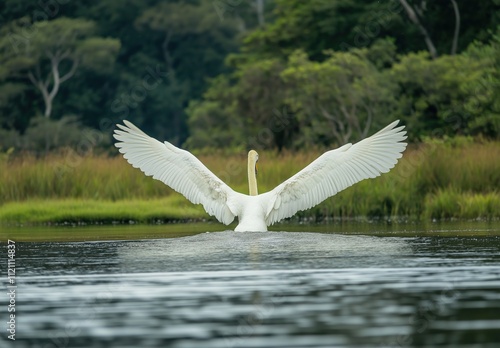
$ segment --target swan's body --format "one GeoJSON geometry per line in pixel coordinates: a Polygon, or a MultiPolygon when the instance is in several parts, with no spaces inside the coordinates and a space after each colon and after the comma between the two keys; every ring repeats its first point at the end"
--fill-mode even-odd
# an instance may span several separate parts
{"type": "Polygon", "coordinates": [[[364,179],[377,177],[393,168],[405,149],[407,144],[402,141],[406,139],[404,126],[396,127],[398,120],[392,123],[377,133],[355,144],[347,144],[337,149],[326,152],[302,170],[269,192],[257,194],[256,165],[258,154],[253,150],[249,151],[248,166],[249,187],[250,195],[242,194],[234,191],[207,168],[192,154],[167,142],[162,143],[150,137],[128,121],[124,121],[126,126],[118,125],[121,130],[115,130],[116,146],[132,166],[141,169],[145,174],[161,181],[183,195],[194,204],[202,204],[207,213],[215,217],[222,223],[229,225],[237,216],[240,220],[234,231],[267,231],[267,227],[285,218],[293,216],[298,211],[309,209],[342,190],[364,179]]]}

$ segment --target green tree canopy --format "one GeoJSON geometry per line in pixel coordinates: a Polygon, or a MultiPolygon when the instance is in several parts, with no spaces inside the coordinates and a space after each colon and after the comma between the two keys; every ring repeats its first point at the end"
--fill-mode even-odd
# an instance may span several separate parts
{"type": "Polygon", "coordinates": [[[500,107],[498,100],[500,81],[498,72],[500,51],[499,37],[497,33],[489,44],[485,44],[477,42],[473,44],[462,54],[453,56],[444,55],[432,60],[427,52],[411,53],[401,57],[400,61],[394,65],[391,74],[400,87],[399,106],[399,111],[417,137],[464,134],[468,135],[481,134],[489,136],[498,136],[500,129],[500,107]]]}
{"type": "MultiPolygon", "coordinates": [[[[276,5],[274,11],[275,21],[267,26],[253,31],[246,40],[245,50],[253,53],[286,57],[297,49],[302,49],[314,60],[323,59],[324,49],[344,50],[367,47],[379,38],[389,36],[394,38],[400,54],[428,49],[422,30],[410,17],[403,4],[408,4],[415,14],[421,27],[428,33],[437,54],[446,54],[451,53],[456,30],[457,18],[452,1],[383,0],[379,1],[363,0],[275,0],[276,5]]],[[[475,39],[486,41],[489,37],[488,30],[500,24],[500,0],[478,2],[473,0],[458,1],[458,8],[460,27],[457,40],[458,52],[462,51],[475,39]]]]}
{"type": "Polygon", "coordinates": [[[96,30],[94,22],[82,19],[72,19],[62,17],[51,21],[29,23],[26,18],[19,20],[11,25],[9,33],[0,40],[0,57],[2,68],[0,75],[4,80],[8,78],[28,78],[37,89],[41,92],[45,106],[43,114],[47,117],[51,117],[53,101],[59,91],[61,84],[73,77],[79,66],[106,72],[113,63],[120,47],[120,43],[117,39],[104,38],[93,36],[96,30]]]}
{"type": "Polygon", "coordinates": [[[303,51],[297,51],[290,56],[287,68],[283,71],[282,75],[288,86],[289,95],[287,99],[299,117],[304,129],[309,129],[311,139],[305,139],[311,144],[317,143],[320,138],[325,145],[335,143],[339,145],[368,136],[374,122],[376,122],[376,128],[387,122],[395,106],[395,86],[383,71],[379,71],[376,67],[367,57],[367,50],[356,50],[348,52],[342,52],[328,51],[326,59],[322,62],[311,61],[303,51]]]}
{"type": "MultiPolygon", "coordinates": [[[[124,3],[118,0],[53,1],[5,0],[0,3],[0,125],[3,139],[11,139],[12,146],[18,147],[25,134],[50,128],[50,122],[41,123],[39,116],[50,115],[49,121],[58,121],[73,114],[81,123],[60,123],[62,128],[92,127],[109,134],[114,123],[124,118],[130,119],[150,134],[180,145],[186,141],[190,147],[221,146],[268,148],[296,148],[300,146],[330,146],[348,139],[354,141],[391,119],[403,119],[409,126],[411,141],[431,136],[463,134],[490,137],[499,137],[499,75],[498,27],[500,23],[500,0],[483,1],[467,0],[422,1],[418,0],[250,0],[131,0],[124,3]]],[[[51,142],[51,147],[65,142],[51,142]]]]}

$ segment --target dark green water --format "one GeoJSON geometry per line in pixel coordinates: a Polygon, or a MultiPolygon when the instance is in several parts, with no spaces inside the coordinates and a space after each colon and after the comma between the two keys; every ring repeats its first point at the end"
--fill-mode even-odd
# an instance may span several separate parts
{"type": "MultiPolygon", "coordinates": [[[[19,228],[2,230],[2,249],[7,260],[6,237],[16,241],[16,342],[7,339],[7,294],[0,296],[2,325],[0,346],[5,347],[374,347],[497,347],[500,342],[500,224],[476,222],[420,225],[352,224],[278,226],[279,231],[264,233],[204,232],[217,229],[220,225],[129,226],[70,228],[19,228]],[[21,242],[30,239],[47,241],[21,242]]],[[[4,263],[1,276],[8,278],[4,263]]]]}

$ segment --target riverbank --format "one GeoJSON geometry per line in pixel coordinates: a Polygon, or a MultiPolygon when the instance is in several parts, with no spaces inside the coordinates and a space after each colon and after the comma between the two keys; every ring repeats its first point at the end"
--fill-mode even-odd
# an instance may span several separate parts
{"type": "Polygon", "coordinates": [[[6,203],[0,209],[0,223],[9,224],[93,224],[99,223],[112,224],[146,223],[152,224],[193,221],[201,221],[208,217],[200,205],[194,205],[179,195],[172,195],[161,199],[109,201],[105,200],[77,199],[64,199],[42,200],[6,203]]]}
{"type": "MultiPolygon", "coordinates": [[[[0,223],[29,224],[118,222],[123,223],[133,222],[149,223],[212,219],[205,213],[200,205],[195,206],[160,182],[144,176],[140,171],[131,167],[123,158],[103,155],[81,156],[71,152],[67,152],[39,158],[24,156],[10,158],[6,155],[0,156],[0,223]]],[[[405,217],[415,220],[450,219],[492,219],[500,217],[500,142],[471,142],[459,143],[430,142],[419,146],[410,146],[397,166],[389,173],[375,179],[362,181],[309,210],[298,214],[299,218],[316,221],[327,218],[346,219],[360,217],[371,219],[394,217],[405,217]]],[[[261,152],[260,157],[258,179],[260,193],[271,189],[297,172],[316,158],[320,152],[291,153],[261,152]]],[[[209,153],[199,154],[200,160],[219,177],[235,190],[246,193],[246,154],[242,151],[237,154],[209,153]]]]}
{"type": "MultiPolygon", "coordinates": [[[[42,200],[6,203],[0,207],[0,224],[9,225],[77,225],[100,224],[128,224],[132,223],[155,224],[187,222],[217,221],[206,213],[200,205],[194,205],[181,196],[176,194],[162,199],[109,201],[85,199],[42,200]]],[[[331,218],[348,220],[359,218],[370,220],[423,221],[448,220],[452,219],[475,220],[490,220],[500,218],[500,197],[499,193],[475,194],[441,191],[426,197],[422,213],[402,216],[385,214],[381,215],[375,214],[370,210],[366,211],[370,214],[359,215],[347,214],[348,210],[333,200],[325,202],[317,207],[304,212],[299,212],[293,221],[303,220],[321,222],[331,218]],[[344,215],[335,215],[330,212],[336,212],[344,215]]],[[[382,203],[379,208],[382,213],[387,207],[382,203]]]]}

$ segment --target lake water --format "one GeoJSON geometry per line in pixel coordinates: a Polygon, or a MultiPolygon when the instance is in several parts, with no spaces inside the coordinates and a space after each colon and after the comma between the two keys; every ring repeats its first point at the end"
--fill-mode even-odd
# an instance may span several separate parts
{"type": "MultiPolygon", "coordinates": [[[[1,347],[221,347],[498,347],[500,342],[500,222],[484,223],[475,222],[421,225],[349,224],[279,226],[275,228],[295,232],[237,233],[230,231],[214,232],[220,225],[82,227],[46,229],[16,228],[1,233],[16,241],[16,343],[7,339],[7,294],[1,295],[1,347]],[[21,242],[28,238],[50,242],[21,242]]],[[[5,241],[2,237],[4,253],[7,260],[5,241]]],[[[7,278],[3,262],[2,277],[7,278]]]]}

